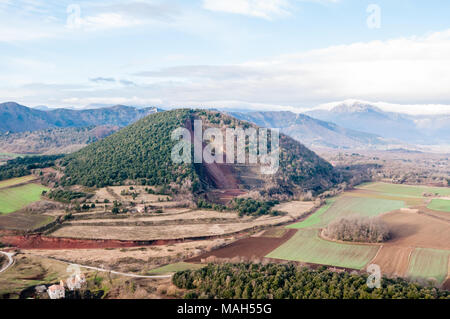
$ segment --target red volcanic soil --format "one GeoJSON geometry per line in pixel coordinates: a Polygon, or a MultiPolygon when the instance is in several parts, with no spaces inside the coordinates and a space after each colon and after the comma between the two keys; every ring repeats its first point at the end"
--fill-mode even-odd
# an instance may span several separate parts
{"type": "Polygon", "coordinates": [[[262,258],[288,240],[298,231],[294,229],[289,229],[281,238],[267,237],[250,237],[238,240],[231,244],[213,251],[201,255],[187,260],[187,262],[201,262],[201,260],[213,256],[219,258],[227,258],[231,259],[235,257],[242,257],[247,259],[258,258],[262,258]]]}
{"type": "MultiPolygon", "coordinates": [[[[205,178],[209,180],[213,184],[216,189],[238,189],[239,181],[236,177],[237,175],[232,166],[232,164],[222,163],[206,163],[203,158],[202,164],[202,168],[204,169],[205,178]]],[[[185,127],[190,131],[191,135],[191,143],[198,143],[202,145],[202,151],[207,144],[203,141],[196,140],[193,128],[193,124],[191,120],[185,122],[185,127]]]]}
{"type": "Polygon", "coordinates": [[[23,236],[4,236],[0,237],[0,242],[16,248],[27,249],[86,249],[109,248],[113,248],[132,247],[148,245],[163,245],[175,243],[175,240],[164,240],[142,241],[132,241],[110,240],[95,240],[83,239],[52,237],[37,235],[27,235],[23,236]]]}

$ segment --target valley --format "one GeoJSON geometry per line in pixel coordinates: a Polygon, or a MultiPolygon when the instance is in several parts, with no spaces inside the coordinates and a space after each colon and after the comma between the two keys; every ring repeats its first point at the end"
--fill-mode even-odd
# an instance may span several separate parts
{"type": "Polygon", "coordinates": [[[34,286],[51,283],[64,276],[64,265],[75,264],[83,266],[90,291],[106,298],[128,295],[136,296],[123,281],[128,276],[138,286],[142,295],[160,298],[183,296],[183,290],[170,279],[173,274],[196,271],[210,264],[289,264],[318,270],[323,265],[333,272],[354,272],[365,277],[367,267],[372,264],[379,265],[384,278],[405,278],[421,285],[446,288],[449,276],[450,218],[447,211],[450,194],[446,177],[448,162],[444,154],[435,154],[371,151],[354,152],[319,150],[320,157],[290,137],[281,134],[280,170],[275,175],[263,176],[258,165],[194,164],[174,164],[169,157],[174,144],[169,134],[178,124],[191,129],[192,119],[202,119],[206,126],[216,128],[257,126],[214,111],[178,110],[156,113],[66,156],[31,156],[7,162],[3,167],[3,176],[15,176],[0,181],[0,241],[3,251],[14,251],[16,263],[6,270],[0,281],[13,277],[22,277],[20,283],[4,282],[3,297],[19,297],[33,293],[34,286]],[[386,224],[390,232],[389,240],[378,243],[346,242],[327,238],[323,232],[329,225],[344,218],[374,218],[386,224]]]}

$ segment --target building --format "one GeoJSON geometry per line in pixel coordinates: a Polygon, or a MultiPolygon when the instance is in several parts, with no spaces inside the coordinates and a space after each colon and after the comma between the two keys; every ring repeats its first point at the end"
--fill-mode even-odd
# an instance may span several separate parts
{"type": "Polygon", "coordinates": [[[79,274],[72,276],[68,279],[66,281],[67,286],[69,290],[73,291],[77,289],[81,289],[82,286],[86,281],[84,274],[79,274]]]}
{"type": "Polygon", "coordinates": [[[49,287],[47,291],[50,298],[51,299],[61,299],[65,298],[65,290],[63,280],[62,282],[61,280],[59,285],[53,285],[49,287]]]}

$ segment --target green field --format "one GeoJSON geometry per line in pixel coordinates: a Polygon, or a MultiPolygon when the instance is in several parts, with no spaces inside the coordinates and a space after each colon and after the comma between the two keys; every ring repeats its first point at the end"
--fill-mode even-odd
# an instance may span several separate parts
{"type": "Polygon", "coordinates": [[[11,213],[20,209],[36,201],[40,201],[42,191],[49,189],[41,185],[35,184],[27,184],[20,186],[0,189],[0,214],[6,214],[11,213]]]}
{"type": "Polygon", "coordinates": [[[18,177],[20,178],[14,178],[6,180],[0,181],[0,189],[13,186],[16,185],[25,183],[30,181],[36,179],[36,177],[32,175],[27,175],[29,176],[18,177]]]}
{"type": "Polygon", "coordinates": [[[285,228],[288,228],[297,229],[308,228],[313,227],[321,223],[321,217],[331,206],[334,202],[336,200],[327,200],[325,204],[321,207],[314,213],[305,220],[301,222],[290,225],[285,228]]]}
{"type": "Polygon", "coordinates": [[[335,201],[328,201],[325,206],[322,207],[316,212],[304,221],[299,223],[288,226],[290,228],[320,228],[325,227],[332,221],[345,217],[374,217],[384,213],[406,207],[405,201],[374,198],[359,197],[348,195],[338,197],[335,201]]]}
{"type": "Polygon", "coordinates": [[[412,253],[410,262],[407,273],[408,276],[414,279],[422,278],[427,279],[432,278],[436,279],[438,283],[442,283],[446,278],[448,274],[448,269],[450,253],[450,250],[442,250],[422,248],[416,248],[412,253]]]}
{"type": "Polygon", "coordinates": [[[450,212],[450,200],[438,199],[433,199],[429,205],[428,204],[427,208],[437,211],[450,212]]]}
{"type": "Polygon", "coordinates": [[[160,274],[164,274],[176,272],[186,270],[196,270],[205,267],[205,265],[201,264],[188,263],[184,262],[181,262],[177,263],[171,264],[154,269],[151,270],[147,273],[152,274],[156,274],[156,275],[160,274]]]}
{"type": "Polygon", "coordinates": [[[379,182],[377,183],[373,183],[361,185],[357,188],[376,192],[389,195],[397,195],[417,197],[422,197],[423,193],[429,193],[441,195],[441,196],[450,195],[450,188],[442,187],[415,186],[409,185],[383,183],[379,182]]]}
{"type": "Polygon", "coordinates": [[[310,263],[328,265],[356,269],[361,269],[374,258],[380,246],[344,244],[324,240],[318,237],[318,230],[308,229],[300,229],[291,239],[267,255],[266,257],[271,258],[310,263]]]}

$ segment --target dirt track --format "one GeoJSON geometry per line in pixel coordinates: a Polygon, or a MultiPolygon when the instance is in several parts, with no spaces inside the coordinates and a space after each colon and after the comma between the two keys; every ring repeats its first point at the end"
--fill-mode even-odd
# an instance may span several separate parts
{"type": "Polygon", "coordinates": [[[288,240],[298,231],[294,229],[289,229],[281,238],[271,237],[250,237],[242,239],[224,247],[187,260],[189,262],[201,262],[201,260],[213,256],[220,258],[227,258],[242,257],[246,259],[258,258],[262,258],[288,240]]]}

